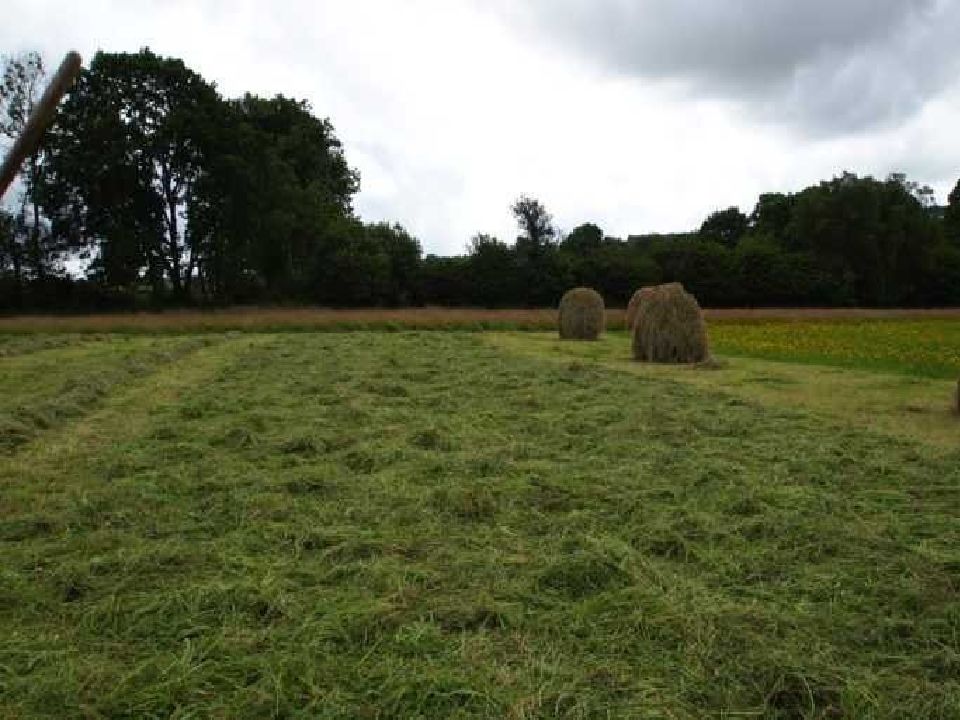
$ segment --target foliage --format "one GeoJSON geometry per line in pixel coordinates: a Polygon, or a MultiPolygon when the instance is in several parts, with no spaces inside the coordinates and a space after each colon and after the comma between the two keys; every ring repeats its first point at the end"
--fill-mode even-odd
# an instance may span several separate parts
{"type": "Polygon", "coordinates": [[[564,251],[583,257],[598,251],[603,243],[604,235],[600,227],[593,223],[587,223],[577,227],[562,239],[560,246],[564,251]]]}
{"type": "MultiPolygon", "coordinates": [[[[0,219],[0,274],[11,273],[15,292],[18,296],[22,293],[24,283],[33,280],[42,284],[50,274],[56,272],[60,247],[44,221],[40,201],[41,188],[47,171],[48,155],[42,145],[27,158],[20,172],[21,192],[17,214],[0,219]]],[[[21,135],[42,93],[45,76],[45,67],[41,55],[36,52],[29,52],[22,55],[6,58],[0,80],[0,136],[12,141],[21,135]]]]}
{"type": "Polygon", "coordinates": [[[37,52],[29,52],[22,55],[5,58],[0,87],[0,135],[12,140],[18,137],[24,129],[37,101],[41,95],[45,72],[42,56],[37,52]]]}
{"type": "Polygon", "coordinates": [[[517,304],[518,299],[523,297],[525,291],[520,273],[520,266],[515,253],[511,247],[501,242],[497,238],[484,234],[478,234],[472,239],[468,249],[469,254],[466,260],[466,274],[465,279],[469,278],[470,287],[468,303],[490,307],[507,307],[517,304]]]}
{"type": "Polygon", "coordinates": [[[211,281],[220,297],[228,298],[261,292],[271,298],[310,297],[316,294],[317,273],[323,257],[336,255],[344,238],[353,238],[352,197],[358,188],[358,176],[347,164],[342,147],[329,120],[314,117],[308,104],[278,96],[269,100],[248,95],[221,108],[226,123],[217,136],[218,145],[202,187],[203,196],[193,215],[197,238],[209,248],[211,281]]]}
{"type": "Polygon", "coordinates": [[[342,222],[352,216],[351,200],[358,182],[328,121],[315,118],[307,104],[278,96],[268,101],[248,95],[234,102],[222,102],[214,88],[179,60],[162,58],[145,49],[135,54],[98,53],[67,98],[51,143],[53,173],[47,188],[47,210],[56,219],[58,231],[95,254],[94,268],[105,285],[131,287],[146,280],[158,301],[170,290],[174,301],[192,298],[195,279],[209,296],[230,301],[261,293],[276,298],[295,296],[309,287],[314,279],[305,274],[319,252],[335,253],[330,244],[342,222]]]}
{"type": "Polygon", "coordinates": [[[540,201],[527,195],[522,195],[511,205],[511,210],[522,234],[517,239],[518,251],[522,256],[533,257],[555,244],[557,232],[553,224],[553,218],[540,201]]]}
{"type": "Polygon", "coordinates": [[[835,274],[849,276],[853,295],[861,304],[892,306],[915,303],[919,291],[924,259],[937,242],[937,230],[921,203],[898,178],[892,178],[882,182],[844,172],[840,177],[806,189],[797,196],[786,232],[789,247],[811,253],[821,266],[835,274]]]}
{"type": "Polygon", "coordinates": [[[335,306],[395,306],[416,304],[419,300],[418,294],[421,249],[418,241],[398,225],[380,224],[365,226],[357,221],[347,221],[339,226],[340,235],[336,236],[328,251],[317,256],[315,274],[316,290],[313,298],[318,302],[335,306]]]}
{"type": "MultiPolygon", "coordinates": [[[[597,223],[584,223],[562,238],[547,207],[535,197],[521,194],[510,207],[520,232],[513,244],[479,233],[461,257],[423,257],[418,239],[396,222],[361,222],[352,206],[360,182],[329,119],[318,116],[307,102],[281,96],[223,99],[214,86],[177,58],[163,58],[146,49],[136,53],[97,53],[68,96],[42,148],[25,168],[20,210],[0,222],[0,306],[3,310],[198,304],[318,302],[336,306],[392,306],[426,304],[486,307],[550,307],[569,286],[595,287],[608,305],[624,307],[637,287],[680,281],[707,306],[960,306],[960,189],[954,189],[945,208],[936,207],[931,189],[898,173],[881,180],[846,173],[793,193],[762,193],[749,216],[734,206],[711,213],[696,232],[609,237],[597,223]],[[83,281],[66,274],[64,260],[91,264],[83,281]]],[[[17,133],[43,81],[43,61],[36,53],[7,60],[0,89],[0,133],[17,133]]]]}
{"type": "MultiPolygon", "coordinates": [[[[451,307],[470,305],[495,307],[499,305],[497,299],[499,295],[492,292],[484,295],[489,301],[473,301],[482,288],[491,288],[499,284],[499,277],[494,273],[490,286],[482,284],[472,275],[471,258],[464,256],[445,257],[430,254],[423,259],[420,269],[420,289],[423,300],[432,305],[451,307]]],[[[518,293],[508,292],[504,294],[509,298],[515,297],[518,293]]],[[[510,305],[508,300],[503,305],[510,305]]]]}
{"type": "Polygon", "coordinates": [[[0,271],[8,271],[13,270],[19,283],[20,271],[19,267],[21,255],[20,248],[16,241],[16,221],[13,215],[0,207],[0,271]]]}
{"type": "Polygon", "coordinates": [[[958,181],[948,196],[948,201],[944,216],[944,232],[946,237],[953,246],[960,247],[960,179],[958,181]]]}
{"type": "Polygon", "coordinates": [[[737,207],[731,207],[725,210],[713,212],[703,223],[699,231],[701,239],[714,242],[731,248],[736,246],[740,240],[749,231],[749,220],[737,207]]]}
{"type": "Polygon", "coordinates": [[[143,275],[158,298],[163,295],[164,281],[169,282],[176,297],[188,295],[198,257],[191,252],[182,218],[184,206],[189,207],[203,169],[204,153],[215,117],[213,110],[219,100],[214,89],[179,60],[162,58],[145,49],[136,54],[99,52],[68,94],[50,141],[51,171],[47,183],[47,210],[56,220],[58,230],[82,247],[95,247],[96,267],[107,285],[130,286],[143,275]]]}

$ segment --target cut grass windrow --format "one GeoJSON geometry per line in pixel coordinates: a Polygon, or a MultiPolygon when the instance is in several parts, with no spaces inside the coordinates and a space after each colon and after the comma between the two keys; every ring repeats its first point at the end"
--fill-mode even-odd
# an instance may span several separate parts
{"type": "Polygon", "coordinates": [[[51,429],[81,417],[96,407],[106,396],[117,388],[177,361],[213,341],[209,337],[187,337],[169,338],[115,338],[111,341],[58,346],[26,352],[0,360],[0,454],[12,452],[51,429]]]}

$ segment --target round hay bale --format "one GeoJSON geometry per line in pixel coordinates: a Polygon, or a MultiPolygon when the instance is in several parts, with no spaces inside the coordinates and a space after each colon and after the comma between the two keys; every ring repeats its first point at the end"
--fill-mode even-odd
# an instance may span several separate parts
{"type": "Polygon", "coordinates": [[[625,325],[627,330],[632,330],[639,308],[640,304],[643,300],[651,295],[653,291],[653,287],[644,287],[637,290],[630,299],[626,312],[625,319],[625,325]]]}
{"type": "Polygon", "coordinates": [[[654,287],[639,305],[632,332],[634,359],[642,362],[691,364],[705,362],[710,358],[706,327],[701,309],[695,298],[684,290],[679,282],[654,287]]]}
{"type": "Polygon", "coordinates": [[[578,287],[567,292],[561,300],[559,307],[559,331],[561,339],[596,340],[605,329],[605,308],[603,299],[599,293],[592,289],[583,287],[578,287]]]}

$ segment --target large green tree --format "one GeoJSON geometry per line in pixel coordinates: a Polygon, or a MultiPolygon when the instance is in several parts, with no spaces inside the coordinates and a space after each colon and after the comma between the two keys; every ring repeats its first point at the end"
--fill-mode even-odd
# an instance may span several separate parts
{"type": "Polygon", "coordinates": [[[520,280],[524,288],[522,304],[532,306],[552,306],[569,287],[573,277],[568,259],[558,252],[557,232],[551,215],[540,201],[525,195],[518,198],[510,208],[520,230],[514,249],[519,267],[520,280]]]}
{"type": "Polygon", "coordinates": [[[565,251],[577,255],[584,256],[599,250],[604,240],[604,235],[602,229],[594,223],[586,223],[577,227],[561,240],[560,247],[565,251]]]}
{"type": "Polygon", "coordinates": [[[268,100],[248,95],[221,108],[217,132],[212,139],[213,152],[198,186],[197,198],[191,218],[202,275],[216,295],[230,299],[243,289],[259,288],[271,297],[315,296],[320,291],[313,285],[319,275],[329,276],[316,268],[326,262],[332,262],[342,243],[349,243],[357,236],[353,224],[352,198],[359,186],[359,176],[349,166],[329,119],[316,118],[307,103],[278,96],[268,100]]]}
{"type": "Polygon", "coordinates": [[[729,248],[735,247],[740,240],[746,233],[749,227],[748,218],[735,206],[712,213],[702,224],[699,233],[703,240],[718,243],[729,248]]]}
{"type": "Polygon", "coordinates": [[[894,177],[881,181],[844,172],[841,176],[806,189],[797,195],[786,233],[788,247],[812,253],[823,266],[836,276],[846,275],[851,279],[855,297],[860,303],[886,306],[916,302],[921,297],[929,255],[937,240],[936,222],[902,178],[894,177]]]}
{"type": "Polygon", "coordinates": [[[752,233],[772,240],[779,245],[783,245],[788,242],[787,231],[792,215],[796,196],[782,193],[765,193],[760,195],[754,209],[749,218],[749,223],[752,233]]]}
{"type": "Polygon", "coordinates": [[[397,224],[379,223],[365,225],[356,219],[346,219],[338,223],[330,247],[319,256],[315,265],[312,298],[324,304],[338,306],[394,306],[414,304],[420,301],[420,276],[421,250],[419,242],[403,228],[397,224]]]}
{"type": "Polygon", "coordinates": [[[468,246],[468,280],[465,290],[471,304],[488,307],[503,307],[524,304],[524,288],[515,250],[491,235],[480,233],[472,238],[468,246]]]}
{"type": "Polygon", "coordinates": [[[96,246],[97,267],[108,284],[127,285],[145,277],[159,298],[168,286],[175,298],[187,297],[199,258],[192,250],[186,219],[204,168],[211,136],[217,131],[217,107],[220,101],[216,89],[178,59],[164,58],[144,49],[137,53],[97,53],[68,96],[51,143],[51,171],[47,199],[61,232],[68,234],[77,244],[96,246]]]}

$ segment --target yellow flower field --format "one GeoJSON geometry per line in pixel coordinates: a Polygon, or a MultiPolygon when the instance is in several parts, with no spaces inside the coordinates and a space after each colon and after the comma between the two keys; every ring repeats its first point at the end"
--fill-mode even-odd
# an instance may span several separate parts
{"type": "Polygon", "coordinates": [[[960,377],[960,321],[953,319],[925,319],[921,320],[855,320],[833,321],[811,320],[746,322],[740,321],[714,321],[710,323],[710,335],[714,350],[720,354],[735,355],[898,371],[933,377],[960,377]]]}

